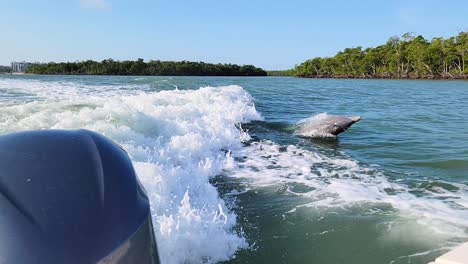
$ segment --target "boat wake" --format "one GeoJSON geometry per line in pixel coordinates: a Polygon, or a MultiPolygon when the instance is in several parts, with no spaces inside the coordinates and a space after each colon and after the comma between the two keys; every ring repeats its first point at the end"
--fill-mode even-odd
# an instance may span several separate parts
{"type": "MultiPolygon", "coordinates": [[[[216,188],[210,184],[210,178],[219,175],[246,180],[251,188],[282,185],[287,189],[286,194],[304,197],[303,203],[288,209],[290,214],[300,208],[349,208],[355,206],[365,207],[368,214],[392,214],[413,220],[418,225],[447,238],[467,238],[468,222],[468,187],[462,184],[450,183],[439,184],[423,182],[415,186],[410,186],[399,179],[392,180],[381,169],[363,165],[343,153],[334,156],[303,149],[292,145],[284,146],[269,140],[252,141],[249,135],[240,124],[263,119],[255,107],[253,98],[241,86],[206,87],[194,90],[179,90],[155,91],[148,87],[113,85],[100,86],[67,82],[0,79],[0,89],[8,98],[0,96],[0,134],[31,129],[68,129],[83,128],[100,132],[120,144],[130,155],[139,178],[148,192],[152,207],[152,215],[162,263],[212,263],[231,259],[239,249],[250,247],[237,222],[236,215],[220,197],[216,188]]],[[[271,129],[281,128],[285,124],[274,124],[271,129]]],[[[389,225],[389,231],[398,229],[398,225],[389,225]]]]}
{"type": "MultiPolygon", "coordinates": [[[[304,197],[304,202],[290,209],[287,213],[294,213],[298,208],[311,207],[316,209],[325,208],[339,208],[347,210],[358,206],[360,213],[382,215],[391,214],[406,219],[412,220],[423,228],[426,232],[431,231],[434,235],[449,239],[461,239],[466,240],[468,236],[468,189],[466,185],[457,183],[422,181],[413,186],[403,183],[401,179],[391,180],[382,170],[375,166],[365,166],[354,160],[344,153],[333,155],[325,155],[321,153],[302,149],[294,145],[283,146],[269,140],[262,140],[251,144],[237,153],[233,153],[232,159],[239,160],[238,164],[226,173],[231,177],[242,178],[249,182],[249,188],[260,188],[272,186],[281,186],[285,188],[285,194],[304,197]],[[248,157],[243,159],[235,157],[248,157]]],[[[401,227],[389,222],[389,229],[397,229],[401,227]]]]}
{"type": "Polygon", "coordinates": [[[236,229],[236,216],[219,196],[216,188],[209,183],[210,177],[217,175],[226,167],[229,160],[224,149],[241,150],[242,142],[250,140],[249,135],[240,130],[238,124],[262,119],[256,110],[251,96],[239,86],[206,87],[195,90],[177,90],[154,92],[142,92],[129,87],[120,87],[110,86],[100,87],[81,85],[77,86],[70,83],[30,81],[10,81],[0,80],[0,89],[20,91],[29,94],[27,102],[0,103],[0,133],[34,129],[66,129],[83,128],[99,132],[109,137],[122,146],[129,154],[134,164],[138,177],[145,187],[151,202],[153,221],[162,263],[214,263],[232,258],[238,249],[249,247],[241,231],[236,229]]]}

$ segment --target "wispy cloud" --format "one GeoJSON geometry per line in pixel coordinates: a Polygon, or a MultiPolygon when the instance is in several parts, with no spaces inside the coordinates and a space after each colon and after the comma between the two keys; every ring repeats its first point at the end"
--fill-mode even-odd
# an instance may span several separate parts
{"type": "Polygon", "coordinates": [[[80,1],[80,5],[82,8],[95,9],[107,10],[111,9],[112,5],[111,4],[108,0],[78,0],[80,1]]]}

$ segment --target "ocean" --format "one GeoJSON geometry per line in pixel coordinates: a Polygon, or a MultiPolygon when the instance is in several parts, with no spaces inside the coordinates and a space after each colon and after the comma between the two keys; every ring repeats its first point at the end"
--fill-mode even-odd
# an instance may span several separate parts
{"type": "Polygon", "coordinates": [[[156,238],[162,263],[286,263],[351,264],[402,263],[425,264],[468,239],[468,81],[415,80],[300,79],[287,77],[188,77],[0,75],[0,134],[33,129],[69,129],[84,128],[102,133],[119,144],[129,153],[139,178],[149,194],[156,238]],[[326,115],[362,116],[362,120],[336,138],[303,138],[294,133],[294,127],[303,120],[326,115]]]}

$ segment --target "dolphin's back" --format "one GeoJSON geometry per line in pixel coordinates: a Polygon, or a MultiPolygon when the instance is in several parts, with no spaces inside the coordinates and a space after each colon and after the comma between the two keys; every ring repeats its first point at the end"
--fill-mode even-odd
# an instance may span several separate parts
{"type": "Polygon", "coordinates": [[[351,125],[360,120],[359,116],[349,118],[344,116],[324,115],[319,116],[312,118],[306,120],[298,125],[296,130],[296,134],[306,137],[334,137],[339,134],[347,130],[351,125]]]}

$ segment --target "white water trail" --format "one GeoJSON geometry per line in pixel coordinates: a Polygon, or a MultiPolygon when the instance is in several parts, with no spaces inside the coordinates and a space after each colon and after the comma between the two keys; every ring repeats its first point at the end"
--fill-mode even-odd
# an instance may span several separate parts
{"type": "Polygon", "coordinates": [[[109,137],[121,145],[130,154],[138,176],[148,192],[158,246],[162,263],[214,263],[232,258],[239,249],[249,247],[242,233],[236,231],[236,216],[219,196],[215,187],[209,183],[209,178],[218,174],[227,166],[232,166],[223,149],[237,150],[241,148],[243,141],[249,140],[249,136],[238,129],[237,124],[262,118],[255,108],[252,97],[239,86],[213,87],[206,87],[195,90],[178,90],[154,92],[140,92],[132,86],[125,87],[105,86],[90,86],[64,82],[10,80],[0,79],[0,89],[32,95],[26,101],[4,102],[0,104],[0,133],[34,129],[67,129],[84,128],[99,132],[109,137]]]}
{"type": "MultiPolygon", "coordinates": [[[[344,208],[356,206],[367,208],[370,214],[385,214],[389,211],[379,209],[379,205],[389,205],[396,210],[396,214],[401,218],[411,220],[418,224],[410,227],[420,239],[431,239],[431,234],[448,239],[454,238],[464,240],[468,239],[468,208],[465,206],[468,200],[468,188],[465,184],[450,183],[458,191],[440,190],[443,188],[418,190],[423,194],[419,196],[411,193],[413,189],[401,183],[390,181],[384,173],[376,168],[369,168],[343,154],[333,157],[302,149],[292,145],[285,147],[268,140],[253,143],[239,152],[233,153],[233,157],[250,157],[229,170],[228,176],[247,179],[250,183],[249,188],[259,188],[278,185],[284,185],[288,188],[286,194],[296,195],[304,197],[304,204],[298,205],[291,209],[289,213],[295,212],[297,208],[310,207],[317,209],[335,207],[344,208]],[[295,191],[294,186],[303,186],[299,191],[295,191]]],[[[393,228],[390,226],[388,237],[396,236],[401,237],[401,230],[406,230],[405,226],[397,225],[393,228]]]]}

